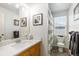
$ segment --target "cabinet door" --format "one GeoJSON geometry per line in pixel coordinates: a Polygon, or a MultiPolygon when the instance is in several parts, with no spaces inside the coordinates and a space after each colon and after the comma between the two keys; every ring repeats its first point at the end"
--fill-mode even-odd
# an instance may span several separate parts
{"type": "Polygon", "coordinates": [[[30,52],[31,51],[28,50],[24,51],[17,55],[20,56],[31,56],[30,52]]]}
{"type": "Polygon", "coordinates": [[[32,56],[40,56],[40,43],[37,44],[33,46],[29,49],[32,56]]]}
{"type": "Polygon", "coordinates": [[[40,44],[42,43],[38,43],[33,46],[29,48],[29,49],[24,51],[17,55],[20,56],[40,56],[40,44]]]}

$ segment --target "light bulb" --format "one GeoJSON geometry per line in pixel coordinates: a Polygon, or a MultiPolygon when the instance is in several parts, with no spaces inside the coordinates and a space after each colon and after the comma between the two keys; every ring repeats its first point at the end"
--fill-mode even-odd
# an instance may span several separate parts
{"type": "Polygon", "coordinates": [[[18,4],[16,4],[16,8],[19,8],[20,5],[18,4]]]}

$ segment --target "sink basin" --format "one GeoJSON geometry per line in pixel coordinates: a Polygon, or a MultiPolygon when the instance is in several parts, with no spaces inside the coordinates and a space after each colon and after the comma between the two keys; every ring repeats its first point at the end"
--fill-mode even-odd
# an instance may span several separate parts
{"type": "Polygon", "coordinates": [[[13,42],[12,40],[5,40],[0,42],[0,47],[3,46],[7,45],[13,42]]]}
{"type": "Polygon", "coordinates": [[[31,43],[33,41],[31,40],[21,40],[21,42],[16,43],[16,42],[11,45],[11,47],[15,47],[18,48],[23,47],[31,43]]]}
{"type": "Polygon", "coordinates": [[[17,47],[15,48],[22,47],[24,46],[24,44],[17,43],[13,45],[11,46],[13,47],[17,47]]]}

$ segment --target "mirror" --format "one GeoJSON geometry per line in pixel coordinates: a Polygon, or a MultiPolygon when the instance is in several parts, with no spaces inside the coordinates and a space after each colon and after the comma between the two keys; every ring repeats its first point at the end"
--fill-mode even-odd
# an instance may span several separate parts
{"type": "Polygon", "coordinates": [[[0,3],[0,40],[4,40],[17,38],[27,35],[29,32],[29,27],[27,23],[28,23],[27,18],[27,17],[22,15],[22,13],[24,13],[24,11],[22,11],[22,8],[25,6],[20,6],[20,4],[14,3],[0,3]]]}

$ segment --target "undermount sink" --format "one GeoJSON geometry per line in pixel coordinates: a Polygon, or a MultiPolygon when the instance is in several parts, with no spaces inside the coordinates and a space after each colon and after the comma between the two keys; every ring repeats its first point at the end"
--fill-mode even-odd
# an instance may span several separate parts
{"type": "Polygon", "coordinates": [[[5,40],[0,42],[0,47],[7,45],[13,42],[10,40],[5,40]]]}
{"type": "Polygon", "coordinates": [[[18,42],[14,42],[11,46],[12,47],[18,47],[16,48],[20,47],[23,47],[28,44],[32,42],[32,40],[21,40],[21,41],[17,43],[18,42]]]}
{"type": "Polygon", "coordinates": [[[17,47],[18,48],[19,47],[23,47],[25,45],[20,43],[16,43],[11,46],[12,47],[17,47]]]}

